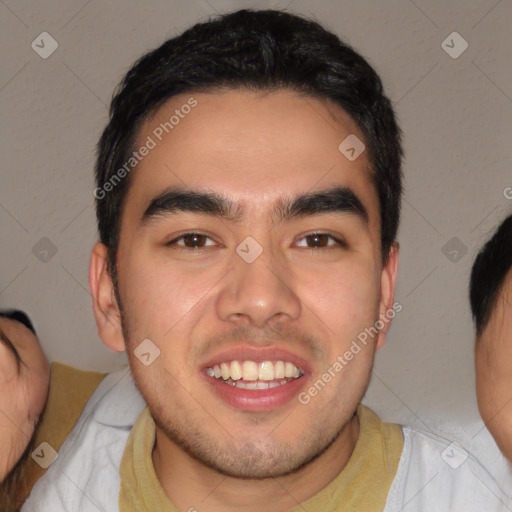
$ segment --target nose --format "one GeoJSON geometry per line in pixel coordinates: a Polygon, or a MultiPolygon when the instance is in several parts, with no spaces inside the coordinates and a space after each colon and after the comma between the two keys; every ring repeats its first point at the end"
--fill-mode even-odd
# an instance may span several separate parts
{"type": "Polygon", "coordinates": [[[269,322],[291,320],[299,318],[301,311],[301,303],[293,288],[292,279],[271,255],[269,251],[264,251],[253,263],[248,263],[236,254],[234,256],[234,266],[233,271],[228,273],[227,278],[218,295],[216,304],[217,314],[221,320],[242,325],[250,324],[255,327],[262,328],[269,322]]]}

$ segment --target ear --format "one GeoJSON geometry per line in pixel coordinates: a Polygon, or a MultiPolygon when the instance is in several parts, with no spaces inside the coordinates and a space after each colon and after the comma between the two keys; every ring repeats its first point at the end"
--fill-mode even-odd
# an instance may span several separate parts
{"type": "Polygon", "coordinates": [[[381,279],[381,295],[379,313],[379,319],[384,325],[379,333],[376,345],[376,350],[379,350],[385,344],[387,333],[391,325],[392,319],[398,311],[402,309],[401,304],[394,308],[394,300],[399,258],[399,246],[398,242],[394,242],[390,248],[388,260],[382,270],[381,279]]]}
{"type": "Polygon", "coordinates": [[[93,300],[93,310],[97,325],[99,335],[105,345],[115,351],[120,352],[125,351],[125,346],[121,324],[121,316],[112,281],[107,269],[108,248],[103,244],[98,242],[94,245],[91,256],[89,274],[89,281],[90,289],[93,300]]]}

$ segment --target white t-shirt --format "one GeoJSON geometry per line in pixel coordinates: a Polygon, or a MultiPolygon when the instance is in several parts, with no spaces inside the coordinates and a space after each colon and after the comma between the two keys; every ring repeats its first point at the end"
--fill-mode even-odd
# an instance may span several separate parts
{"type": "MultiPolygon", "coordinates": [[[[123,453],[132,428],[146,404],[133,383],[129,367],[106,376],[92,395],[73,430],[58,452],[58,456],[32,490],[30,496],[22,508],[22,512],[117,512],[120,484],[119,470],[123,453]]],[[[403,426],[404,444],[397,472],[390,489],[384,512],[512,512],[512,494],[500,487],[496,480],[478,461],[470,451],[463,439],[459,446],[439,436],[403,426]]],[[[503,478],[497,480],[512,481],[512,471],[503,463],[503,478]]]]}

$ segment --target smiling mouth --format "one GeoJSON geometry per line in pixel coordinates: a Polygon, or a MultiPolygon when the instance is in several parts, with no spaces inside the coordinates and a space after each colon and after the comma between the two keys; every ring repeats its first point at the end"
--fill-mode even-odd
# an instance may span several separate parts
{"type": "Polygon", "coordinates": [[[229,362],[224,362],[205,369],[207,375],[218,380],[226,385],[247,390],[263,390],[270,389],[282,386],[301,378],[304,374],[302,370],[292,363],[287,361],[269,361],[257,362],[249,360],[241,361],[236,360],[229,362]]]}

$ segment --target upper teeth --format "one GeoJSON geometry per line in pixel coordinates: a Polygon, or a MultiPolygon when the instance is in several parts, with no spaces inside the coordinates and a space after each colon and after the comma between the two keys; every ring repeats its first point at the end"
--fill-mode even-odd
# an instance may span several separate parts
{"type": "Polygon", "coordinates": [[[270,381],[275,379],[290,378],[297,378],[302,375],[301,370],[291,362],[275,361],[254,362],[248,360],[241,362],[235,360],[231,362],[222,362],[206,369],[206,373],[210,376],[227,380],[230,378],[235,381],[242,379],[248,381],[254,381],[259,380],[270,381]]]}

